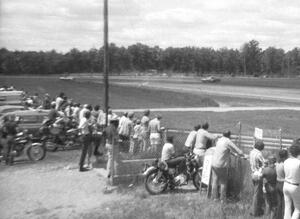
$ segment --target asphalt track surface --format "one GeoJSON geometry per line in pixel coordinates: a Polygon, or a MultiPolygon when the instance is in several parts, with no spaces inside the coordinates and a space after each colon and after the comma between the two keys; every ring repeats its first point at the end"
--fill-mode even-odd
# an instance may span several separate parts
{"type": "Polygon", "coordinates": [[[114,80],[112,83],[115,84],[125,86],[143,87],[148,88],[164,90],[170,90],[180,92],[198,94],[210,94],[220,96],[238,97],[265,100],[273,100],[285,102],[300,103],[300,89],[273,88],[252,87],[238,86],[233,86],[213,84],[202,84],[184,83],[186,84],[163,82],[150,80],[148,81],[144,81],[132,80],[131,82],[119,80],[119,81],[114,80]]]}

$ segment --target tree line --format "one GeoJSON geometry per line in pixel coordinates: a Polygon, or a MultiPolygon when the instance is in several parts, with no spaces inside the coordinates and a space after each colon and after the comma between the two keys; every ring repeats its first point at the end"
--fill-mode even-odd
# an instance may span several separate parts
{"type": "MultiPolygon", "coordinates": [[[[265,75],[272,76],[291,76],[300,75],[300,48],[295,48],[287,52],[282,49],[273,47],[269,47],[262,51],[258,43],[255,39],[243,44],[240,49],[230,49],[226,48],[216,49],[205,47],[186,47],[178,48],[170,47],[163,49],[157,46],[152,47],[139,43],[126,47],[119,47],[112,43],[109,46],[109,60],[110,72],[120,74],[127,72],[149,72],[180,73],[201,75],[208,74],[254,75],[255,76],[265,75]]],[[[54,50],[50,51],[10,51],[3,47],[0,51],[0,74],[55,74],[70,73],[99,72],[103,72],[103,58],[104,52],[103,48],[97,49],[93,48],[87,51],[81,51],[75,48],[65,53],[59,53],[54,50]]]]}

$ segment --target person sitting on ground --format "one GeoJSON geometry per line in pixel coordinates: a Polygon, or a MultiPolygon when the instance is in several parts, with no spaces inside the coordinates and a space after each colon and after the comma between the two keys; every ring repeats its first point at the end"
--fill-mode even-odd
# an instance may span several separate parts
{"type": "Polygon", "coordinates": [[[252,175],[251,175],[254,188],[254,191],[252,203],[252,208],[250,214],[250,215],[255,216],[260,216],[264,214],[263,208],[262,208],[264,200],[263,197],[263,189],[262,172],[263,166],[265,162],[265,160],[262,154],[262,150],[264,149],[264,145],[263,141],[259,140],[257,140],[254,145],[254,149],[250,152],[249,158],[252,175]]]}
{"type": "Polygon", "coordinates": [[[202,166],[205,153],[207,146],[209,140],[213,141],[214,140],[218,137],[217,135],[209,133],[208,131],[209,125],[206,121],[202,126],[197,132],[194,149],[193,152],[197,157],[197,160],[200,166],[202,166]]]}
{"type": "Polygon", "coordinates": [[[288,157],[288,151],[284,149],[281,149],[278,153],[278,161],[276,164],[277,183],[276,186],[277,190],[278,202],[277,212],[276,214],[278,219],[280,219],[284,218],[284,202],[283,187],[285,175],[284,170],[284,162],[288,157]]]}
{"type": "Polygon", "coordinates": [[[194,148],[196,140],[197,132],[201,127],[201,125],[198,125],[194,126],[194,128],[189,134],[185,142],[185,147],[187,147],[191,152],[194,148]]]}
{"type": "Polygon", "coordinates": [[[268,210],[267,214],[270,214],[270,218],[276,218],[277,202],[277,195],[276,188],[277,176],[275,167],[276,159],[274,156],[269,156],[267,162],[267,167],[265,167],[262,171],[262,177],[264,186],[266,205],[268,210]]]}
{"type": "Polygon", "coordinates": [[[300,186],[299,188],[300,182],[300,139],[296,139],[293,143],[289,148],[290,157],[284,161],[284,169],[285,177],[283,189],[285,204],[284,219],[299,219],[300,217],[300,186]],[[294,206],[294,211],[293,209],[294,206]]]}
{"type": "Polygon", "coordinates": [[[226,202],[227,187],[228,179],[228,169],[230,165],[230,154],[232,153],[236,153],[241,156],[244,156],[243,152],[230,140],[231,132],[227,131],[228,132],[224,132],[222,137],[218,139],[213,156],[212,161],[212,176],[213,181],[212,186],[212,196],[216,201],[218,198],[218,186],[220,186],[220,199],[222,202],[226,202]]]}

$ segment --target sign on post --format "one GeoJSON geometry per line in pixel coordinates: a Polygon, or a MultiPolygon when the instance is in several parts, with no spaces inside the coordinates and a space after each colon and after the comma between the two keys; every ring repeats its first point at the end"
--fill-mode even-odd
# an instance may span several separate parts
{"type": "Polygon", "coordinates": [[[211,176],[211,171],[212,159],[212,155],[210,154],[211,155],[207,155],[204,157],[202,173],[202,178],[201,182],[206,185],[209,185],[211,176]]]}
{"type": "Polygon", "coordinates": [[[255,127],[254,133],[254,137],[257,139],[262,140],[263,138],[263,129],[262,129],[255,127]]]}

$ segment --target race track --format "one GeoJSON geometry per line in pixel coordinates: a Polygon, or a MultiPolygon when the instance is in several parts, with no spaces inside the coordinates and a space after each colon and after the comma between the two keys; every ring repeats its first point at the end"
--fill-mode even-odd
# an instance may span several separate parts
{"type": "Polygon", "coordinates": [[[213,84],[205,84],[183,83],[185,84],[154,81],[142,81],[134,80],[130,82],[126,81],[118,80],[120,81],[114,81],[111,83],[125,86],[144,87],[163,90],[169,90],[188,93],[199,94],[209,94],[221,96],[239,97],[243,97],[247,98],[265,100],[273,100],[285,102],[300,103],[300,89],[272,88],[253,87],[237,86],[233,86],[213,84]]]}

